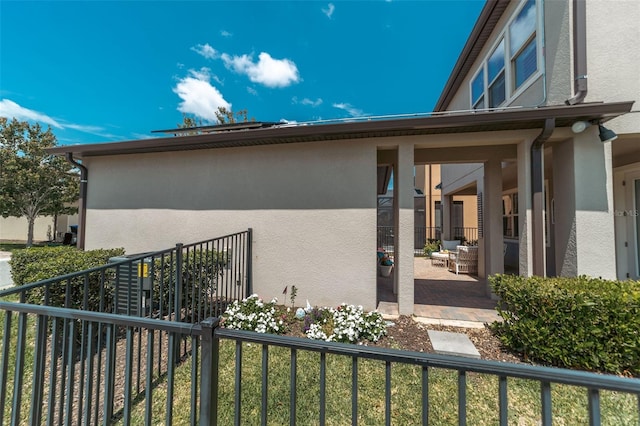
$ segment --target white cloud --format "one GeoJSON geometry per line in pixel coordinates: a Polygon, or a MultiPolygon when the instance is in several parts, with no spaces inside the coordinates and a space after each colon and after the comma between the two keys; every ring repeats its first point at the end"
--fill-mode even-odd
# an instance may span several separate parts
{"type": "Polygon", "coordinates": [[[333,3],[329,3],[326,9],[324,8],[321,9],[324,14],[329,18],[331,19],[333,14],[335,10],[335,6],[333,3]]]}
{"type": "Polygon", "coordinates": [[[347,112],[350,116],[355,117],[359,117],[364,115],[364,112],[360,109],[353,107],[351,104],[347,103],[334,103],[332,106],[335,108],[343,110],[347,112]]]}
{"type": "Polygon", "coordinates": [[[14,118],[21,121],[34,121],[46,124],[59,129],[65,128],[58,121],[43,113],[25,108],[14,102],[8,99],[2,99],[0,102],[0,115],[9,119],[14,118]]]}
{"type": "Polygon", "coordinates": [[[225,30],[221,30],[220,33],[220,34],[222,37],[229,38],[233,36],[233,34],[225,30]]]}
{"type": "Polygon", "coordinates": [[[219,54],[216,49],[215,49],[207,43],[203,45],[199,44],[193,47],[191,47],[191,50],[197,53],[207,59],[216,59],[219,55],[219,54]]]}
{"type": "Polygon", "coordinates": [[[320,98],[315,99],[317,100],[312,100],[308,98],[304,98],[300,100],[296,97],[292,97],[292,103],[295,104],[299,104],[307,106],[316,107],[320,106],[323,102],[324,101],[320,98]]]}
{"type": "Polygon", "coordinates": [[[265,52],[260,52],[258,63],[254,63],[252,56],[248,55],[236,56],[231,56],[225,53],[220,56],[226,67],[238,73],[247,75],[252,82],[262,84],[268,87],[286,87],[300,80],[298,69],[294,62],[288,59],[275,59],[265,52]]]}
{"type": "Polygon", "coordinates": [[[248,86],[247,88],[247,92],[252,95],[257,96],[258,92],[252,87],[248,86]]]}
{"type": "MultiPolygon", "coordinates": [[[[69,123],[57,120],[43,113],[23,107],[16,103],[8,99],[2,99],[0,102],[0,116],[17,119],[23,121],[37,122],[41,124],[45,124],[61,130],[69,129],[102,137],[109,139],[121,138],[121,136],[106,132],[105,128],[100,126],[69,123]]],[[[70,139],[59,139],[62,141],[70,141],[70,139]]]]}
{"type": "Polygon", "coordinates": [[[181,113],[192,114],[207,121],[213,122],[217,121],[215,113],[220,106],[231,110],[231,104],[225,100],[220,91],[210,83],[210,70],[206,67],[199,70],[189,70],[189,75],[179,80],[173,90],[182,100],[177,108],[181,113]]]}

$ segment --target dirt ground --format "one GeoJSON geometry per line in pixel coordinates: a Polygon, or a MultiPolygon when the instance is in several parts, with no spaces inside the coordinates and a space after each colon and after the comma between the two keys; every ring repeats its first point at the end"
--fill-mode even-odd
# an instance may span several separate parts
{"type": "Polygon", "coordinates": [[[437,325],[419,323],[409,316],[399,316],[401,317],[390,321],[394,324],[387,327],[387,335],[377,343],[369,343],[370,346],[376,346],[430,353],[434,352],[426,330],[445,331],[463,333],[467,335],[479,352],[482,359],[506,362],[522,363],[524,361],[520,357],[503,348],[499,340],[486,326],[483,328],[465,328],[437,325]]]}

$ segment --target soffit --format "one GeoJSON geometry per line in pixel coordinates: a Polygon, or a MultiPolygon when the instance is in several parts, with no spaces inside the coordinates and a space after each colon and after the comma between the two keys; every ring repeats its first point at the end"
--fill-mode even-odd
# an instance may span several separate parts
{"type": "Polygon", "coordinates": [[[201,149],[258,146],[262,145],[390,137],[397,137],[418,135],[457,134],[473,132],[491,132],[505,130],[517,130],[542,128],[547,118],[556,118],[556,128],[569,127],[577,120],[598,121],[603,122],[630,111],[633,102],[616,102],[544,107],[528,109],[522,108],[466,113],[450,113],[433,116],[371,121],[362,121],[315,125],[280,126],[205,134],[167,137],[160,138],[108,143],[61,146],[47,150],[52,154],[63,155],[69,153],[81,158],[85,157],[141,153],[196,150],[201,149]]]}

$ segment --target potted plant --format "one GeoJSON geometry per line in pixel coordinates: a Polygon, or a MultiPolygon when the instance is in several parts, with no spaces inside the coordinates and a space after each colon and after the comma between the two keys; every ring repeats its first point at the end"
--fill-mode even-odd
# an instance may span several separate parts
{"type": "Polygon", "coordinates": [[[425,244],[423,251],[426,257],[431,257],[432,252],[436,252],[439,251],[440,245],[440,241],[438,240],[428,240],[430,241],[425,244]]]}
{"type": "Polygon", "coordinates": [[[387,254],[385,254],[380,261],[379,266],[379,272],[382,277],[388,277],[390,276],[393,269],[393,261],[389,258],[387,254]]]}

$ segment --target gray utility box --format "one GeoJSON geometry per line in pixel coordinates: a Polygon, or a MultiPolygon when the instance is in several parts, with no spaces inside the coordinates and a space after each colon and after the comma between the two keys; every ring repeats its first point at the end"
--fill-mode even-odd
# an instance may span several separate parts
{"type": "MultiPolygon", "coordinates": [[[[135,316],[144,316],[148,314],[147,299],[151,290],[152,282],[151,270],[152,258],[145,258],[123,263],[115,267],[115,274],[113,286],[114,295],[115,313],[119,314],[135,316]]],[[[139,257],[139,255],[132,256],[119,256],[110,258],[108,262],[115,263],[128,260],[132,257],[139,257]]]]}

